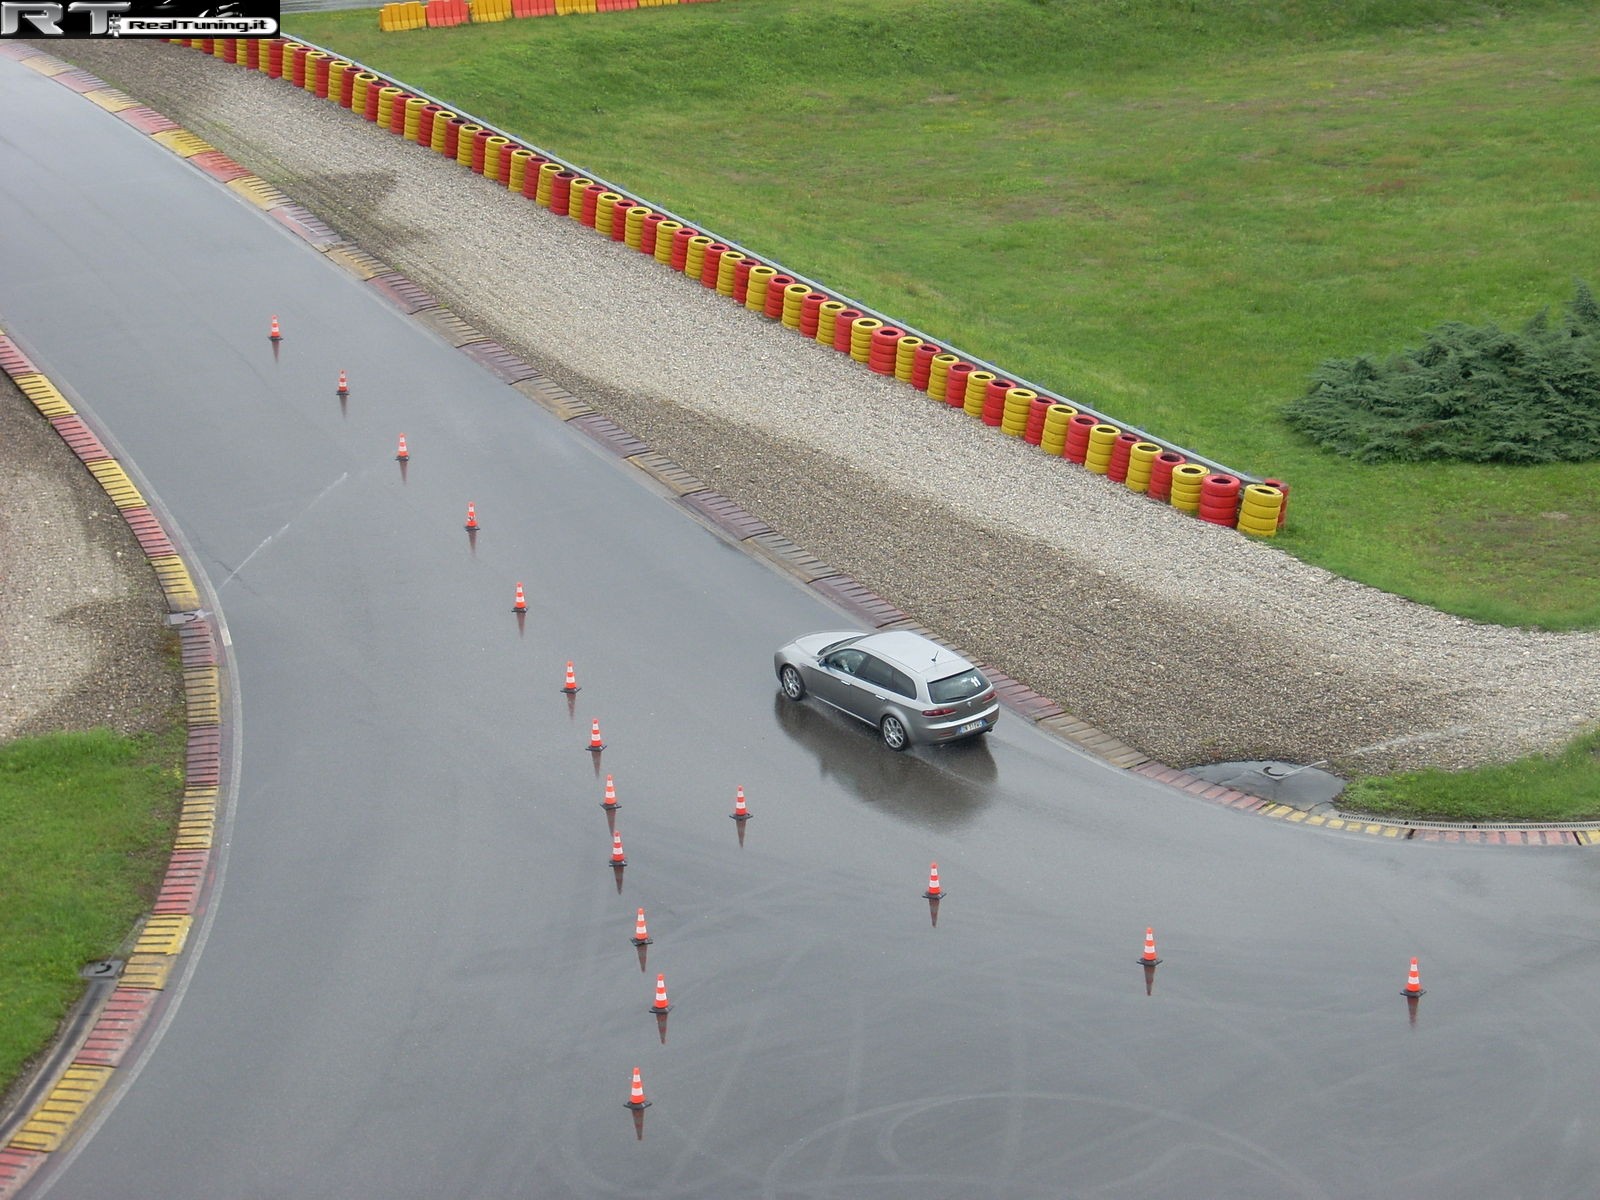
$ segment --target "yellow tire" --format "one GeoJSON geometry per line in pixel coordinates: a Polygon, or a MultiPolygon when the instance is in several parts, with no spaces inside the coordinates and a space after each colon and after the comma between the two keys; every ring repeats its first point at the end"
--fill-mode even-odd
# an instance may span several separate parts
{"type": "Polygon", "coordinates": [[[751,269],[747,278],[747,296],[745,304],[746,308],[759,314],[764,312],[769,282],[779,272],[773,267],[762,265],[751,269]]]}
{"type": "Polygon", "coordinates": [[[1251,484],[1242,489],[1240,507],[1241,517],[1247,516],[1256,520],[1270,520],[1275,526],[1283,505],[1283,493],[1279,489],[1259,484],[1251,484]]]}
{"type": "Polygon", "coordinates": [[[564,169],[558,162],[547,162],[540,165],[538,182],[536,186],[535,202],[548,209],[551,203],[552,182],[554,177],[564,169]]]}
{"type": "Polygon", "coordinates": [[[702,234],[689,239],[687,243],[683,273],[696,281],[700,279],[704,263],[706,249],[715,240],[702,234]]]}
{"type": "Polygon", "coordinates": [[[400,89],[392,86],[380,87],[376,118],[376,124],[383,129],[388,129],[392,118],[394,101],[400,94],[400,89]]]}
{"type": "Polygon", "coordinates": [[[875,318],[861,317],[855,319],[851,327],[850,348],[850,355],[853,360],[864,364],[869,362],[870,358],[871,339],[873,331],[883,326],[883,322],[875,318]]]}
{"type": "Polygon", "coordinates": [[[847,307],[842,301],[830,300],[820,304],[818,311],[818,326],[815,341],[831,348],[834,342],[838,314],[847,307]]]}
{"type": "Polygon", "coordinates": [[[470,169],[472,165],[473,151],[473,145],[477,133],[481,132],[483,127],[469,123],[461,126],[459,133],[456,159],[457,163],[470,169]]]}
{"type": "Polygon", "coordinates": [[[1033,401],[1037,398],[1037,393],[1025,388],[1011,388],[1006,392],[1001,426],[1002,432],[1009,436],[1021,437],[1025,432],[1033,401]]]}
{"type": "Polygon", "coordinates": [[[634,250],[640,250],[642,246],[644,224],[645,218],[651,215],[654,210],[642,205],[631,205],[627,210],[624,219],[624,243],[634,250]]]}
{"type": "Polygon", "coordinates": [[[730,298],[734,296],[737,282],[738,264],[746,259],[740,251],[724,251],[718,261],[715,289],[719,295],[730,298]]]}
{"type": "MultiPolygon", "coordinates": [[[[570,187],[568,216],[582,223],[584,200],[584,195],[588,188],[594,185],[595,181],[590,179],[580,177],[572,180],[570,187]]],[[[466,129],[461,136],[466,137],[466,129]]]]}
{"type": "Polygon", "coordinates": [[[510,140],[498,134],[486,139],[483,162],[483,175],[490,180],[498,181],[503,157],[510,140]]]}
{"type": "Polygon", "coordinates": [[[1129,451],[1128,471],[1124,481],[1126,487],[1130,490],[1141,493],[1146,493],[1148,489],[1152,465],[1161,452],[1161,447],[1154,443],[1142,441],[1134,444],[1129,451]]]}
{"type": "Polygon", "coordinates": [[[896,347],[895,378],[904,383],[913,383],[916,352],[919,347],[924,344],[923,339],[908,335],[901,338],[896,347]]]}
{"type": "Polygon", "coordinates": [[[781,316],[781,322],[784,327],[796,330],[800,328],[805,297],[810,294],[811,288],[807,285],[798,283],[785,286],[781,316]]]}
{"type": "Polygon", "coordinates": [[[620,194],[613,192],[603,192],[597,199],[595,228],[609,238],[615,234],[615,223],[620,213],[625,223],[626,218],[623,206],[626,202],[620,194]]]}
{"type": "Polygon", "coordinates": [[[1261,537],[1275,537],[1279,531],[1276,519],[1263,520],[1242,516],[1238,520],[1236,527],[1242,532],[1252,536],[1261,537]]]}
{"type": "Polygon", "coordinates": [[[975,418],[981,418],[986,399],[988,384],[997,378],[993,373],[982,371],[975,371],[968,374],[963,403],[963,409],[966,414],[975,418]]]}
{"type": "Polygon", "coordinates": [[[672,245],[675,233],[683,227],[681,223],[670,220],[663,220],[657,227],[657,232],[654,256],[658,262],[670,266],[672,258],[672,245]]]}
{"type": "Polygon", "coordinates": [[[1208,468],[1195,463],[1185,463],[1173,468],[1170,501],[1171,506],[1185,512],[1198,513],[1203,480],[1209,472],[1208,468]]]}
{"type": "Polygon", "coordinates": [[[942,353],[934,356],[930,363],[930,368],[927,394],[937,401],[945,403],[947,396],[948,377],[950,368],[959,361],[958,356],[948,353],[942,353]]]}
{"type": "Polygon", "coordinates": [[[1040,448],[1046,453],[1058,457],[1063,453],[1067,428],[1071,417],[1077,415],[1077,410],[1072,406],[1056,402],[1047,409],[1041,436],[1040,448]]]}

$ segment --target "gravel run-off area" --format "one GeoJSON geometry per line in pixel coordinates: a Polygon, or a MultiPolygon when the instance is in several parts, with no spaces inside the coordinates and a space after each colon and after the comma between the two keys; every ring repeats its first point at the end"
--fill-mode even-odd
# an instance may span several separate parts
{"type": "MultiPolygon", "coordinates": [[[[443,303],[821,559],[847,571],[940,634],[1061,703],[1070,712],[1172,765],[1257,758],[1328,762],[1345,773],[1478,765],[1560,745],[1600,716],[1600,633],[1555,634],[1476,625],[1332,575],[1264,544],[1196,520],[1022,444],[755,315],[647,258],[282,82],[172,45],[81,41],[49,48],[178,121],[303,203],[344,235],[425,286],[443,303]]],[[[118,599],[54,574],[49,587],[67,588],[75,604],[41,619],[64,639],[118,599]]],[[[33,563],[46,528],[27,517],[8,469],[5,557],[33,563]]],[[[91,537],[77,565],[116,598],[108,549],[91,537]]],[[[41,625],[22,618],[38,593],[6,587],[6,631],[41,625]]],[[[54,477],[36,487],[28,504],[70,485],[54,477]]],[[[30,667],[8,696],[39,674],[30,667]]]]}
{"type": "Polygon", "coordinates": [[[0,742],[19,736],[103,727],[133,734],[158,729],[181,713],[182,691],[163,595],[137,541],[106,494],[46,421],[5,375],[0,373],[0,742]]]}

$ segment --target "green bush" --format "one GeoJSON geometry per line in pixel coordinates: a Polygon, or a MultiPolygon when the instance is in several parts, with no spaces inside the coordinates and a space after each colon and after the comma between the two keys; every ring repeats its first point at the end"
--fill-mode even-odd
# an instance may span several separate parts
{"type": "Polygon", "coordinates": [[[1525,463],[1578,462],[1600,458],[1600,308],[1587,285],[1580,282],[1559,324],[1542,311],[1518,334],[1490,324],[1478,328],[1450,321],[1428,334],[1424,345],[1380,363],[1370,357],[1326,361],[1314,372],[1308,393],[1283,409],[1289,424],[1327,450],[1367,463],[1441,461],[1525,463]]]}

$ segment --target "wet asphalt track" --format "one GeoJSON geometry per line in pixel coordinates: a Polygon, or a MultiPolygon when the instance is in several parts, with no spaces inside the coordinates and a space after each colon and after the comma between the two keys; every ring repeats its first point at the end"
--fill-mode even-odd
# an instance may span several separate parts
{"type": "Polygon", "coordinates": [[[725,544],[559,422],[416,326],[230,192],[67,90],[0,59],[0,319],[112,439],[177,524],[222,601],[242,703],[240,789],[210,935],[162,1037],[80,1150],[32,1190],[59,1200],[375,1197],[932,1198],[945,1197],[1589,1197],[1600,1174],[1593,1066],[1600,1040],[1597,858],[1583,851],[1462,849],[1320,834],[1221,810],[1111,769],[1007,719],[984,744],[893,757],[843,718],[778,701],[769,653],[794,633],[842,623],[803,588],[725,544]],[[601,718],[629,863],[618,895],[597,768],[583,748],[591,715],[601,718]],[[1421,955],[1425,995],[1412,1022],[1399,991],[1409,955],[1421,955]],[[624,1101],[635,1064],[651,1099],[640,1141],[624,1101]],[[1149,923],[1164,958],[1149,996],[1137,953],[1149,923]],[[675,1003],[664,1042],[648,1007],[659,970],[675,1003]],[[948,893],[935,929],[921,893],[936,858],[948,893]],[[739,784],[755,813],[742,848],[727,814],[739,784]],[[628,940],[639,904],[652,926],[646,971],[628,940]],[[569,657],[583,687],[571,708],[558,689],[569,657]],[[509,609],[519,579],[532,605],[523,633],[509,609]],[[461,526],[470,499],[484,527],[473,551],[461,526]],[[406,480],[391,457],[403,431],[413,456],[406,480]],[[275,312],[286,336],[276,360],[265,334],[275,312]],[[354,391],[342,412],[333,384],[342,367],[354,391]]]}

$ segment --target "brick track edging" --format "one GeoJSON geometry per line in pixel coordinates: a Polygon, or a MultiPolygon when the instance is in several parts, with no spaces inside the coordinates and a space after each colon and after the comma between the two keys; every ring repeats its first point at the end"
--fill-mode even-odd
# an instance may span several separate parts
{"type": "Polygon", "coordinates": [[[169,625],[178,633],[184,691],[186,736],[183,793],[173,851],[152,909],[139,926],[132,949],[111,990],[90,1017],[79,1043],[45,1060],[54,1077],[35,1081],[34,1091],[43,1095],[29,1112],[16,1114],[15,1131],[0,1149],[0,1198],[13,1196],[69,1137],[82,1116],[109,1084],[154,1014],[215,876],[213,850],[222,782],[223,694],[225,671],[214,621],[201,607],[201,594],[173,541],[128,474],[54,383],[37,368],[15,341],[0,328],[0,366],[100,484],[137,539],[166,599],[169,625]]]}

